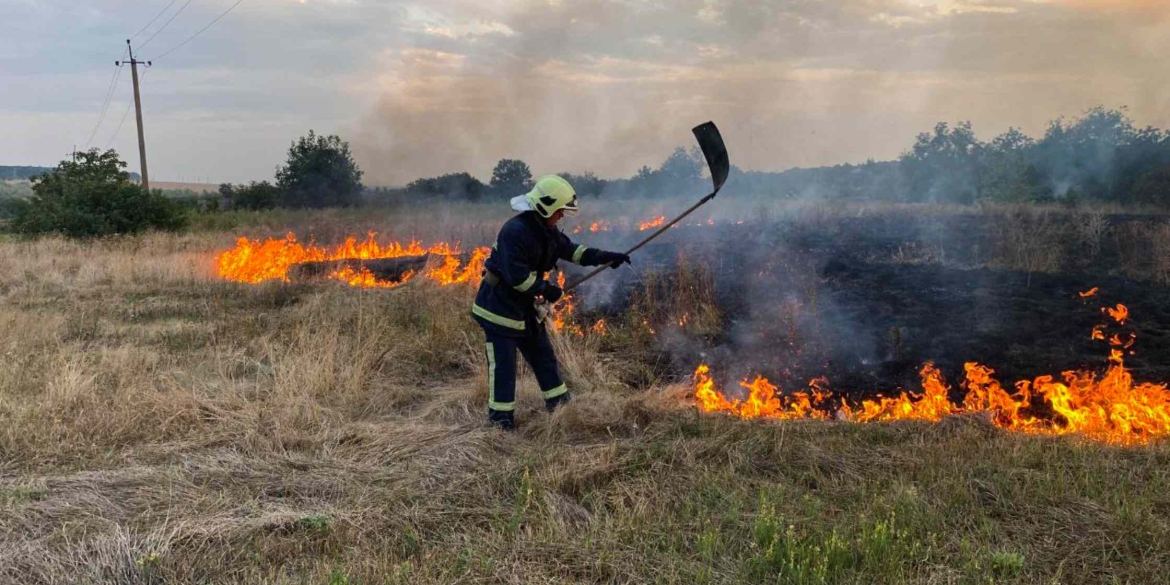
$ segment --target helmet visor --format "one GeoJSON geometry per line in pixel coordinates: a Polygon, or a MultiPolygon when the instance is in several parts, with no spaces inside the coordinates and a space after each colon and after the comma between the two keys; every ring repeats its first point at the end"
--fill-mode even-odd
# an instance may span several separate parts
{"type": "Polygon", "coordinates": [[[579,210],[577,202],[577,197],[575,195],[573,199],[562,208],[566,215],[572,216],[577,214],[579,210]]]}

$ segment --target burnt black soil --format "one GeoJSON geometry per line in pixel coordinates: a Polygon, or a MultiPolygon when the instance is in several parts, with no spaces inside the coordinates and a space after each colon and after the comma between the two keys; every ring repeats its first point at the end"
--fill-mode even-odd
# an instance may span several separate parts
{"type": "MultiPolygon", "coordinates": [[[[993,368],[1003,385],[1074,369],[1105,370],[1110,345],[1090,338],[1092,327],[1106,323],[1105,333],[1137,334],[1137,341],[1126,361],[1138,381],[1170,382],[1170,289],[1158,283],[1117,276],[1117,251],[1106,247],[1092,259],[1071,249],[1059,274],[984,268],[991,247],[994,227],[978,216],[929,220],[874,218],[847,220],[814,229],[777,223],[673,230],[635,257],[638,272],[668,271],[681,255],[709,264],[726,325],[721,335],[699,338],[659,333],[677,376],[684,377],[701,361],[709,362],[727,383],[760,372],[787,389],[802,387],[812,378],[826,376],[835,391],[858,396],[920,388],[919,368],[929,360],[939,366],[951,384],[961,380],[964,362],[974,361],[993,368]],[[1128,305],[1132,319],[1123,327],[1101,312],[1102,306],[1128,305]],[[1078,293],[1098,286],[1098,295],[1083,300],[1078,293]],[[943,258],[915,259],[926,248],[943,258]]],[[[625,303],[618,299],[601,308],[602,312],[619,312],[625,303]]],[[[627,270],[620,289],[639,286],[627,270]]]]}

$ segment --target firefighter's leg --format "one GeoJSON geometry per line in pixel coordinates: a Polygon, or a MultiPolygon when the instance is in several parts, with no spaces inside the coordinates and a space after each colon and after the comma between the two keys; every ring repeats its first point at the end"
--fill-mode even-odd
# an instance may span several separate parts
{"type": "Polygon", "coordinates": [[[570,400],[571,396],[559,373],[556,356],[546,331],[542,328],[538,333],[521,339],[518,346],[521,353],[534,372],[546,403],[546,408],[551,412],[561,404],[570,400]]]}
{"type": "Polygon", "coordinates": [[[487,334],[486,352],[488,363],[488,375],[489,405],[488,416],[489,422],[507,430],[514,429],[513,411],[515,406],[516,362],[517,338],[487,334]]]}

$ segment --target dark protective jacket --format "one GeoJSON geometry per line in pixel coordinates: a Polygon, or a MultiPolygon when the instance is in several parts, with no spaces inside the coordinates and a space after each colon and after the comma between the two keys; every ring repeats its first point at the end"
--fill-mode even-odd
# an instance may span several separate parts
{"type": "Polygon", "coordinates": [[[547,226],[542,218],[534,211],[526,211],[507,221],[501,229],[489,258],[485,261],[485,269],[498,277],[499,283],[493,286],[486,278],[481,284],[472,308],[473,317],[488,332],[511,337],[521,337],[538,332],[534,302],[547,284],[546,274],[555,267],[559,259],[585,266],[598,266],[598,250],[575,244],[557,228],[547,226]]]}

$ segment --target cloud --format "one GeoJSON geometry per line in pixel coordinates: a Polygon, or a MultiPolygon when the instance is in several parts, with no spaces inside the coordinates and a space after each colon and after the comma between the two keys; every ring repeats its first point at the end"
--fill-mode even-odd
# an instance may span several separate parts
{"type": "Polygon", "coordinates": [[[1139,30],[1124,21],[1088,14],[1075,7],[1008,0],[916,2],[898,0],[848,1],[839,3],[698,1],[667,5],[651,2],[581,2],[561,5],[524,4],[503,20],[516,34],[485,44],[446,47],[445,66],[400,62],[391,67],[394,88],[383,95],[355,138],[357,152],[383,162],[372,179],[400,183],[417,175],[466,170],[485,177],[497,158],[522,157],[540,170],[587,170],[626,176],[643,164],[656,164],[676,145],[690,143],[685,130],[701,120],[716,118],[733,144],[738,165],[768,169],[893,157],[920,132],[940,120],[972,119],[984,135],[1015,125],[1037,132],[1054,116],[1077,113],[1096,103],[1126,104],[1144,121],[1168,123],[1164,97],[1167,83],[1150,56],[1169,48],[1162,28],[1151,25],[1139,30]]]}
{"type": "MultiPolygon", "coordinates": [[[[1164,2],[1073,0],[596,0],[450,0],[373,2],[354,0],[251,0],[190,44],[157,64],[143,86],[153,171],[162,178],[180,172],[238,180],[267,177],[290,140],[312,128],[349,138],[372,183],[402,183],[423,175],[467,170],[485,178],[499,157],[523,157],[539,172],[591,170],[618,177],[661,161],[674,146],[690,144],[689,126],[711,118],[720,123],[739,166],[774,169],[892,157],[935,122],[970,119],[984,136],[1018,125],[1035,134],[1054,116],[1076,114],[1093,104],[1126,105],[1140,124],[1170,125],[1170,84],[1160,57],[1170,52],[1170,27],[1164,2]],[[273,156],[254,156],[266,142],[273,156]]],[[[52,162],[92,130],[122,39],[148,19],[129,0],[108,0],[79,7],[67,0],[16,3],[0,46],[0,83],[21,90],[0,94],[0,117],[40,116],[0,139],[0,159],[52,162]]],[[[194,3],[142,55],[149,59],[187,37],[222,10],[220,5],[194,3]]],[[[124,105],[129,85],[122,83],[114,99],[124,105]]],[[[117,143],[133,150],[130,132],[117,143]]]]}

